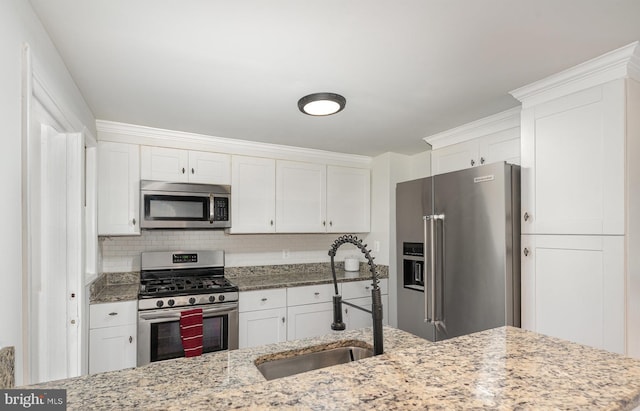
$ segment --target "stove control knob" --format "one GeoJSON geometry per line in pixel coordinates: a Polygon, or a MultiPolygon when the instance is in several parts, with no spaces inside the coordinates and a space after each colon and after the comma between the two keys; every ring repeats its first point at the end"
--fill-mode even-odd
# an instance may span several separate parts
{"type": "Polygon", "coordinates": [[[214,301],[215,303],[215,297],[216,296],[213,295],[209,296],[209,301],[213,303],[214,301]]]}
{"type": "Polygon", "coordinates": [[[176,302],[172,299],[169,299],[167,302],[169,306],[173,306],[175,303],[176,302]]]}
{"type": "Polygon", "coordinates": [[[218,301],[222,301],[221,302],[225,300],[225,296],[224,295],[220,295],[218,299],[220,300],[218,301]]]}
{"type": "Polygon", "coordinates": [[[158,300],[156,303],[156,306],[159,308],[163,306],[164,304],[162,300],[158,300]]]}
{"type": "Polygon", "coordinates": [[[196,300],[194,297],[190,297],[192,298],[189,298],[189,303],[191,304],[195,304],[196,300]]]}

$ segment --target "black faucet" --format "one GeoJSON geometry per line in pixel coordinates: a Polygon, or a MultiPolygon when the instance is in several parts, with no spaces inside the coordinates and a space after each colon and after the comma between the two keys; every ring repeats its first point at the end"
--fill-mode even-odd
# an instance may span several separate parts
{"type": "Polygon", "coordinates": [[[352,307],[366,312],[372,314],[373,326],[374,355],[379,355],[383,353],[383,332],[382,328],[383,310],[381,299],[381,293],[379,285],[379,280],[374,261],[374,257],[371,256],[371,250],[367,250],[367,245],[363,243],[357,236],[351,235],[344,235],[335,240],[330,248],[328,253],[331,258],[331,265],[335,294],[333,297],[333,322],[331,326],[332,330],[345,330],[346,326],[342,319],[342,311],[341,306],[343,303],[352,307]],[[338,291],[337,279],[335,269],[334,258],[339,247],[346,243],[351,243],[361,250],[367,260],[372,276],[372,307],[371,311],[342,300],[342,298],[338,291]]]}

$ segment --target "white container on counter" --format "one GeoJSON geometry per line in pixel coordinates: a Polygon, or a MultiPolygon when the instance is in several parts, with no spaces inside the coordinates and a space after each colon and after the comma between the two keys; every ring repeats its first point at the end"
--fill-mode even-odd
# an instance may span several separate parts
{"type": "Polygon", "coordinates": [[[360,263],[359,259],[356,257],[350,256],[352,257],[346,257],[344,263],[345,271],[359,271],[359,267],[360,263]]]}

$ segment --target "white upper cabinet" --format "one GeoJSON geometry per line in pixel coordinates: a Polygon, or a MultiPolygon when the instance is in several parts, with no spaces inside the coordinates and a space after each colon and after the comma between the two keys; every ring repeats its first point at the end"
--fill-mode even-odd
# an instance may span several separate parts
{"type": "Polygon", "coordinates": [[[141,173],[142,179],[163,181],[229,185],[231,181],[231,156],[227,154],[166,148],[162,147],[142,146],[141,151],[141,173]]]}
{"type": "Polygon", "coordinates": [[[321,164],[284,161],[277,161],[276,168],[276,232],[324,232],[326,227],[326,196],[327,192],[326,175],[326,166],[321,164]]]}
{"type": "Polygon", "coordinates": [[[370,199],[371,195],[370,170],[366,169],[334,166],[327,166],[327,232],[350,233],[370,232],[370,199]]]}
{"type": "Polygon", "coordinates": [[[139,220],[139,194],[140,177],[139,162],[139,146],[125,143],[98,142],[98,235],[140,235],[139,220]]]}
{"type": "Polygon", "coordinates": [[[456,144],[431,151],[431,157],[432,175],[441,174],[473,167],[478,163],[479,152],[479,146],[478,142],[474,140],[456,144]]]}
{"type": "Polygon", "coordinates": [[[240,156],[232,156],[231,206],[232,210],[231,215],[232,222],[231,233],[275,233],[276,175],[276,161],[272,159],[240,156]]]}
{"type": "Polygon", "coordinates": [[[370,228],[370,170],[311,163],[266,159],[254,157],[232,156],[232,224],[231,233],[311,233],[334,232],[368,232],[370,228]]]}
{"type": "Polygon", "coordinates": [[[523,109],[522,114],[522,170],[521,174],[522,210],[521,228],[523,233],[542,234],[624,234],[625,128],[625,81],[620,79],[523,109]]]}
{"type": "Polygon", "coordinates": [[[441,174],[492,163],[505,161],[511,164],[520,164],[520,108],[516,108],[431,136],[423,139],[433,146],[431,154],[431,169],[432,175],[441,174]]]}
{"type": "Polygon", "coordinates": [[[231,156],[227,154],[197,151],[189,151],[189,182],[193,183],[214,184],[227,185],[231,184],[231,156]]]}

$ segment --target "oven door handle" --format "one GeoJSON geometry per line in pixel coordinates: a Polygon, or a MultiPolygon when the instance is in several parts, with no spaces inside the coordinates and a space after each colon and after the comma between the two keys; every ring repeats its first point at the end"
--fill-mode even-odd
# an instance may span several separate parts
{"type": "MultiPolygon", "coordinates": [[[[171,310],[163,310],[146,313],[143,312],[139,313],[139,318],[145,320],[171,319],[176,320],[180,320],[180,312],[184,310],[180,309],[173,309],[171,310]]],[[[211,308],[203,309],[203,317],[211,316],[211,314],[218,314],[232,311],[237,310],[238,305],[235,303],[230,303],[228,304],[221,304],[215,308],[211,308]]],[[[185,311],[190,308],[185,307],[185,311]]]]}
{"type": "Polygon", "coordinates": [[[214,204],[215,200],[214,195],[212,192],[209,197],[210,197],[209,204],[209,223],[212,224],[214,223],[214,204]]]}

